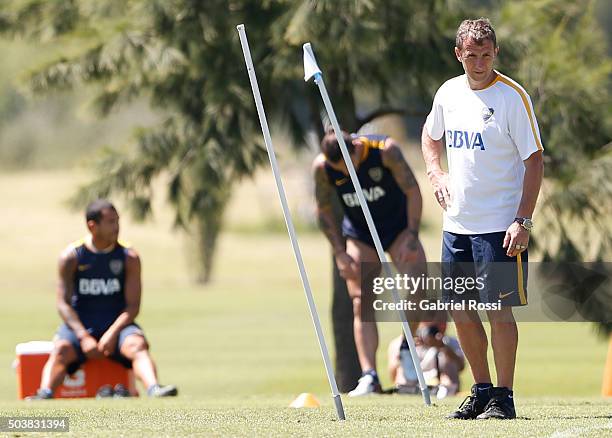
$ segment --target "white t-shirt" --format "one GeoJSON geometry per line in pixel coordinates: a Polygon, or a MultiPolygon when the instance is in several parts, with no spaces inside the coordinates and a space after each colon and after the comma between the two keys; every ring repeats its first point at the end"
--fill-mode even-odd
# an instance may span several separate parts
{"type": "Polygon", "coordinates": [[[537,122],[529,96],[521,86],[511,79],[497,72],[497,77],[487,88],[480,90],[471,90],[465,74],[448,80],[440,87],[435,96],[432,109],[426,120],[425,126],[430,137],[436,141],[445,136],[449,170],[451,202],[444,214],[443,230],[459,234],[481,234],[493,232],[506,231],[516,216],[522,194],[523,180],[525,168],[523,161],[536,151],[543,150],[537,122]]]}

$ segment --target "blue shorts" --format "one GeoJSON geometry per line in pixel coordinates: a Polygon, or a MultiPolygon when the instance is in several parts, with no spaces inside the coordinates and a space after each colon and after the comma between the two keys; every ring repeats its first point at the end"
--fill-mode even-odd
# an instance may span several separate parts
{"type": "MultiPolygon", "coordinates": [[[[381,226],[380,224],[376,226],[384,251],[388,251],[399,234],[406,229],[407,225],[407,218],[403,221],[386,226],[381,226]]],[[[344,237],[355,239],[372,247],[375,248],[374,242],[368,228],[362,229],[354,226],[349,219],[345,215],[342,225],[342,232],[344,237]]]]}
{"type": "MultiPolygon", "coordinates": [[[[82,364],[86,362],[87,358],[81,348],[79,340],[73,330],[64,323],[58,329],[53,340],[66,340],[70,342],[77,354],[77,361],[68,365],[67,370],[69,374],[76,372],[82,364]]],[[[131,361],[120,353],[120,349],[128,336],[135,334],[140,335],[144,337],[144,333],[138,324],[132,323],[123,328],[119,333],[114,353],[108,358],[119,363],[129,370],[132,366],[131,361]]],[[[88,332],[98,341],[104,332],[88,329],[88,332]]]]}
{"type": "Polygon", "coordinates": [[[443,235],[442,256],[442,268],[444,276],[454,279],[455,289],[443,289],[443,297],[445,301],[477,300],[481,303],[501,303],[501,306],[522,306],[527,304],[527,271],[528,254],[527,249],[515,257],[507,256],[503,243],[505,236],[505,232],[500,232],[472,235],[463,235],[444,231],[443,235]],[[461,291],[457,291],[457,279],[461,277],[472,278],[478,281],[479,288],[469,291],[463,286],[461,291]]]}

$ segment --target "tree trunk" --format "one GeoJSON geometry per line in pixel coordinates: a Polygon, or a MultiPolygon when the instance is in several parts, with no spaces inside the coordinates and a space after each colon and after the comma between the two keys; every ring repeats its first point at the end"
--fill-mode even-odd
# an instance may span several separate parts
{"type": "Polygon", "coordinates": [[[193,219],[191,234],[195,237],[197,259],[196,272],[196,279],[199,284],[208,284],[211,278],[212,271],[215,252],[219,235],[222,229],[223,215],[229,199],[229,190],[222,190],[214,195],[213,201],[207,210],[199,212],[198,216],[193,219]]]}

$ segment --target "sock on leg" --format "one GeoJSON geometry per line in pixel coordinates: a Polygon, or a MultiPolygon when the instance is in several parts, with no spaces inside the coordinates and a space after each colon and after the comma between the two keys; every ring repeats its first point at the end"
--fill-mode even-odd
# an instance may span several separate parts
{"type": "Polygon", "coordinates": [[[367,370],[362,373],[363,376],[367,375],[371,375],[373,378],[376,383],[377,381],[378,383],[379,379],[377,372],[373,369],[369,369],[371,370],[367,370]]]}

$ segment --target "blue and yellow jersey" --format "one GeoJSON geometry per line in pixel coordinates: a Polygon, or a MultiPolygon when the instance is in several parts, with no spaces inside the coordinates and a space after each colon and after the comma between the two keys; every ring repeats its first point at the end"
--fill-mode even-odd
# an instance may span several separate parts
{"type": "MultiPolygon", "coordinates": [[[[398,185],[390,170],[383,165],[382,157],[386,136],[376,135],[367,135],[363,136],[353,136],[364,144],[363,152],[356,172],[373,219],[377,229],[382,238],[387,234],[406,227],[407,219],[407,198],[398,185]]],[[[330,184],[334,186],[341,202],[345,215],[342,227],[345,235],[353,236],[355,230],[361,232],[368,232],[368,227],[353,186],[350,177],[342,172],[334,169],[326,161],[325,168],[330,184]]]]}
{"type": "Polygon", "coordinates": [[[117,243],[114,249],[106,253],[96,253],[89,250],[83,240],[73,244],[77,257],[77,265],[74,277],[74,290],[71,304],[86,328],[93,328],[100,331],[106,330],[126,308],[126,303],[124,290],[127,249],[124,245],[117,243]]]}

